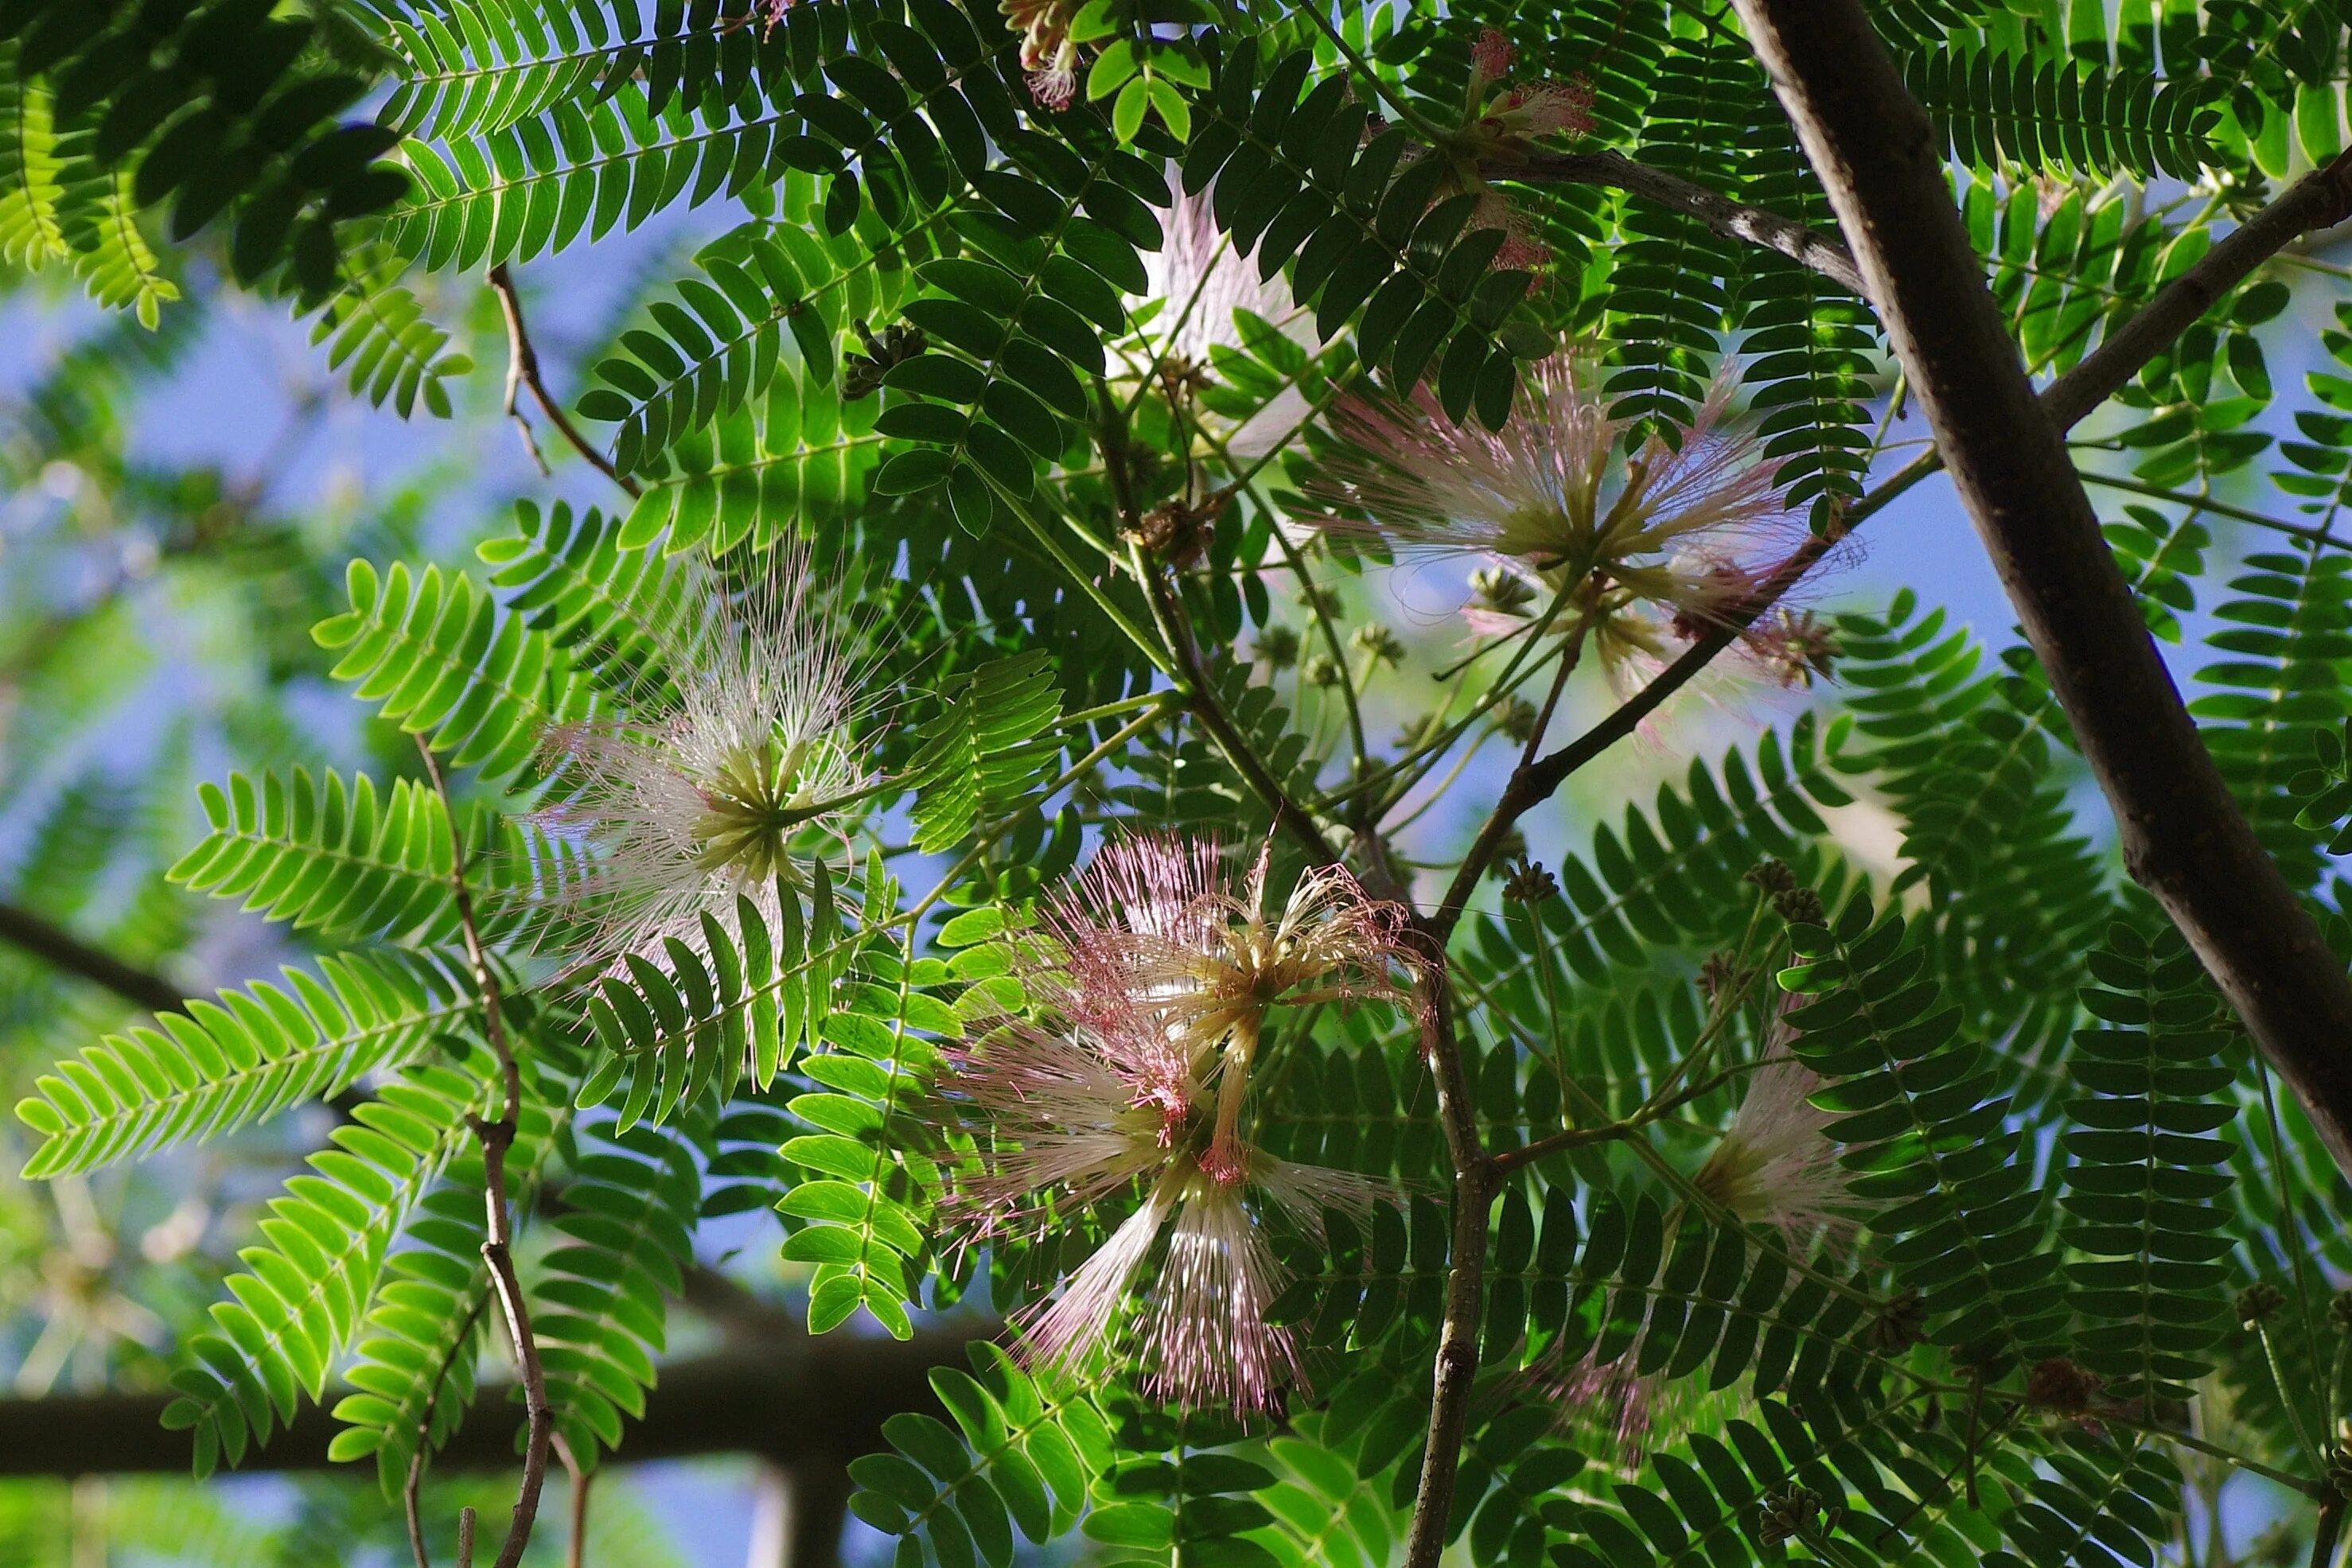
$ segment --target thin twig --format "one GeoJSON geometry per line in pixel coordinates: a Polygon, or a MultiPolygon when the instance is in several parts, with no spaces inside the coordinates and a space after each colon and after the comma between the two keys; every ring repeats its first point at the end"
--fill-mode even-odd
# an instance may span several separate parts
{"type": "MultiPolygon", "coordinates": [[[[1265,765],[1223,708],[1166,571],[1146,559],[1139,547],[1130,547],[1131,568],[1144,588],[1147,603],[1186,705],[1248,786],[1266,806],[1277,829],[1289,832],[1320,864],[1340,865],[1344,861],[1307,810],[1295,801],[1265,765]]],[[[1383,897],[1395,890],[1381,889],[1383,897]]]]}
{"type": "Polygon", "coordinates": [[[549,392],[525,324],[519,294],[505,263],[490,267],[485,279],[499,299],[508,336],[509,355],[504,411],[521,427],[530,454],[543,474],[549,470],[529,424],[519,410],[519,392],[527,387],[551,424],[588,464],[634,498],[641,493],[636,482],[619,472],[609,459],[586,440],[549,392]]]}
{"type": "Polygon", "coordinates": [[[516,1135],[523,1092],[520,1066],[506,1034],[498,982],[482,945],[466,873],[467,852],[457,810],[450,801],[442,771],[426,738],[420,733],[415,738],[432,789],[443,801],[453,849],[451,882],[473,977],[484,1005],[484,1032],[501,1072],[503,1110],[496,1121],[470,1118],[482,1151],[487,1236],[480,1249],[500,1302],[524,1394],[528,1427],[523,1479],[508,1531],[493,1568],[516,1568],[529,1542],[543,1484],[553,1430],[543,1369],[513,1259],[504,1161],[516,1135]]]}
{"type": "Polygon", "coordinates": [[[417,1420],[415,1443],[403,1490],[404,1513],[416,1568],[431,1568],[422,1528],[420,1501],[423,1479],[431,1449],[431,1431],[440,1396],[459,1354],[472,1344],[473,1331],[483,1303],[478,1297],[469,1311],[465,1322],[446,1351],[428,1390],[417,1420]]]}
{"type": "Polygon", "coordinates": [[[566,1568],[584,1568],[586,1530],[591,1485],[595,1474],[581,1465],[571,1445],[558,1433],[552,1439],[554,1452],[565,1469],[569,1479],[571,1502],[570,1531],[566,1547],[566,1568]]]}
{"type": "Polygon", "coordinates": [[[1434,1364],[1427,1437],[1407,1541],[1406,1568],[1434,1568],[1444,1549],[1479,1355],[1484,1270],[1492,1203],[1501,1173],[1482,1145],[1456,1036],[1451,977],[1444,935],[1416,913],[1408,929],[1421,957],[1417,971],[1420,1044],[1435,1086],[1438,1113],[1454,1170],[1454,1224],[1444,1305],[1434,1364]]]}
{"type": "Polygon", "coordinates": [[[2326,526],[2300,524],[2248,507],[2237,506],[2208,497],[2188,495],[2126,476],[2084,470],[2077,470],[2085,484],[2145,497],[2196,511],[2201,511],[2240,521],[2336,549],[2352,549],[2352,540],[2335,535],[2326,526]]]}
{"type": "Polygon", "coordinates": [[[1517,765],[1517,770],[1524,770],[1535,763],[1568,681],[1580,661],[1580,653],[1593,618],[1588,613],[1579,616],[1571,628],[1553,681],[1530,728],[1530,732],[1517,765]]]}

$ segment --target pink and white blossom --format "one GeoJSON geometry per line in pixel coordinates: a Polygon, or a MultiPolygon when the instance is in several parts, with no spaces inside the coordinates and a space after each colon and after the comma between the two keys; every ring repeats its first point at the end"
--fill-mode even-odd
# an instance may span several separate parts
{"type": "Polygon", "coordinates": [[[1396,995],[1395,967],[1404,960],[1402,909],[1370,899],[1344,869],[1320,866],[1302,873],[1276,915],[1266,910],[1270,853],[1262,852],[1236,888],[1225,854],[1213,841],[1146,833],[1115,842],[1102,851],[1075,888],[1052,901],[1046,923],[1058,946],[1057,961],[1034,977],[1074,1017],[1097,1020],[1139,1009],[1155,1018],[1200,1080],[1217,1086],[1216,1135],[1202,1157],[1205,1167],[1230,1178],[1242,1173],[1239,1124],[1265,1012],[1281,1002],[1396,995]]]}
{"type": "Polygon", "coordinates": [[[1327,1208],[1363,1213],[1383,1192],[1370,1178],[1296,1164],[1248,1147],[1226,1166],[1210,1165],[1216,1107],[1164,1033],[1139,1011],[1120,1026],[1075,1024],[1061,1033],[1019,1019],[1002,1026],[975,1050],[956,1055],[944,1091],[974,1141],[975,1157],[952,1178],[945,1216],[975,1239],[1045,1232],[1082,1208],[1140,1185],[1143,1198],[1054,1295],[1014,1319],[1022,1354],[1031,1364],[1079,1376],[1108,1361],[1137,1301],[1131,1354],[1147,1392],[1182,1405],[1270,1409],[1298,1370],[1289,1335],[1267,1321],[1267,1309],[1286,1281],[1263,1228],[1264,1211],[1279,1212],[1300,1233],[1319,1240],[1327,1208]],[[1165,1233],[1160,1268],[1136,1290],[1165,1233]]]}
{"type": "Polygon", "coordinates": [[[1796,1244],[1824,1236],[1836,1242],[1853,1233],[1855,1199],[1827,1130],[1835,1117],[1809,1103],[1823,1084],[1816,1073],[1790,1057],[1776,1052],[1749,1076],[1745,1095],[1729,1128],[1693,1179],[1698,1191],[1747,1223],[1774,1226],[1796,1244]]]}
{"type": "Polygon", "coordinates": [[[976,1239],[1048,1232],[1082,1209],[1139,1190],[1140,1203],[1053,1295],[1015,1320],[1024,1354],[1034,1364],[1083,1374],[1125,1345],[1145,1391],[1181,1405],[1272,1409],[1299,1372],[1293,1343],[1266,1315],[1285,1280],[1264,1228],[1270,1213],[1318,1241],[1327,1209],[1363,1212],[1384,1193],[1371,1178],[1287,1162],[1255,1145],[1246,1111],[1251,1073],[1268,1009],[1286,1002],[1392,994],[1403,912],[1371,900],[1341,871],[1302,874],[1277,912],[1268,912],[1266,853],[1241,879],[1214,841],[1153,833],[1115,842],[1048,908],[1045,941],[1021,970],[1042,1019],[1004,1019],[972,1049],[954,1054],[941,1096],[973,1151],[951,1182],[945,1217],[976,1239]]]}
{"type": "Polygon", "coordinates": [[[1502,432],[1446,419],[1424,388],[1409,404],[1366,394],[1348,398],[1334,413],[1333,429],[1350,444],[1307,488],[1314,499],[1369,519],[1324,523],[1336,537],[1373,537],[1403,552],[1485,555],[1524,585],[1507,611],[1498,604],[1471,610],[1473,630],[1490,634],[1524,627],[1548,597],[1570,596],[1556,631],[1581,630],[1586,651],[1609,670],[1671,658],[1674,648],[1724,622],[1773,572],[1805,534],[1753,440],[1726,428],[1729,386],[1720,382],[1687,429],[1670,441],[1653,434],[1630,458],[1622,454],[1630,422],[1612,416],[1577,355],[1562,353],[1534,366],[1530,387],[1502,432]]]}

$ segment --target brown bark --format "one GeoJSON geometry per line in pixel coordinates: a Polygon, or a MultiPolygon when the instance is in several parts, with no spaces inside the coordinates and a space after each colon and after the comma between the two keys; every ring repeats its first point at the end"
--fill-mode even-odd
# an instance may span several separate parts
{"type": "Polygon", "coordinates": [[[21,949],[58,969],[100,986],[152,1012],[181,1009],[184,998],[179,989],[160,977],[136,967],[87,944],[62,928],[19,906],[0,903],[0,940],[21,949]]]}
{"type": "Polygon", "coordinates": [[[1857,0],[1734,0],[1739,15],[1833,206],[1939,452],[2114,813],[2127,870],[2161,902],[2305,1109],[2341,1167],[2352,1173],[2352,983],[2258,841],[2197,734],[2107,547],[2054,420],[2038,403],[1947,186],[1940,146],[1924,111],[1906,91],[1857,0]]]}
{"type": "MultiPolygon", "coordinates": [[[[784,1465],[815,1462],[838,1466],[883,1446],[880,1424],[898,1411],[938,1408],[927,1380],[933,1366],[964,1364],[964,1347],[981,1330],[929,1332],[910,1341],[835,1338],[819,1348],[805,1342],[736,1349],[666,1365],[646,1398],[646,1415],[628,1426],[618,1455],[630,1461],[715,1453],[751,1453],[784,1465]]],[[[79,1396],[0,1402],[0,1476],[68,1476],[101,1473],[184,1473],[190,1462],[190,1438],[159,1425],[169,1393],[79,1396]]],[[[465,1423],[435,1460],[435,1469],[515,1470],[525,1413],[507,1384],[483,1387],[465,1423]]],[[[336,1398],[306,1406],[241,1467],[247,1471],[313,1471],[335,1469],[373,1479],[369,1465],[330,1466],[327,1446],[343,1427],[328,1414],[336,1398]]]]}

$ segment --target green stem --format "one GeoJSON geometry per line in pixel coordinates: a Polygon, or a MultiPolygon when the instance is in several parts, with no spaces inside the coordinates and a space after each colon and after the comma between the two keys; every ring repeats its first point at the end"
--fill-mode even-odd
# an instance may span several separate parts
{"type": "Polygon", "coordinates": [[[1025,502],[982,469],[982,473],[999,500],[1072,580],[1162,674],[1175,680],[1179,673],[1153,642],[1076,561],[1029,508],[1025,502]]]}
{"type": "MultiPolygon", "coordinates": [[[[2324,527],[2299,524],[2262,512],[2200,496],[2191,496],[2126,476],[2076,469],[2084,483],[2181,506],[2192,512],[2204,511],[2334,548],[2352,549],[2352,541],[2339,538],[2324,527]]],[[[2077,443],[2076,446],[2097,445],[2077,443]]]]}
{"type": "MultiPolygon", "coordinates": [[[[1035,798],[1041,803],[1077,780],[1135,737],[1181,707],[1181,698],[1174,691],[1154,694],[1154,706],[1101,742],[1042,789],[1035,798]]],[[[1034,807],[1024,805],[983,829],[978,840],[920,901],[890,924],[911,924],[939,902],[1003,834],[1012,830],[1034,807]]]]}
{"type": "MultiPolygon", "coordinates": [[[[2285,1159],[2282,1127],[2266,1061],[2259,1051],[2252,1055],[2272,1143],[2272,1157],[2280,1216],[2296,1291],[2298,1314],[2309,1359],[2315,1372],[2320,1360],[2313,1331],[2313,1302],[2307,1276],[2306,1251],[2292,1192],[2291,1172],[2285,1159]]],[[[2297,1402],[2294,1391],[2283,1380],[2280,1384],[2281,1397],[2293,1408],[2297,1402]]],[[[2309,1448],[2315,1460],[2325,1463],[2325,1448],[2309,1448]]],[[[2323,1396],[2322,1410],[2327,1406],[2323,1396]]]]}
{"type": "Polygon", "coordinates": [[[2299,1442],[2306,1453],[2324,1462],[2325,1450],[2314,1443],[2293,1385],[2285,1375],[2266,1323],[2257,1322],[2254,1326],[2264,1354],[2265,1360],[2299,1442]]]}
{"type": "MultiPolygon", "coordinates": [[[[1489,738],[1500,731],[1490,728],[1461,753],[1444,778],[1441,779],[1425,800],[1410,813],[1390,825],[1388,830],[1391,834],[1400,833],[1422,817],[1444,797],[1489,738]]],[[[1401,805],[1403,800],[1401,796],[1396,803],[1401,805]]]]}
{"type": "MultiPolygon", "coordinates": [[[[1306,561],[1277,520],[1269,526],[1303,592],[1329,656],[1341,672],[1341,681],[1352,745],[1354,766],[1353,777],[1361,778],[1370,767],[1368,745],[1358,698],[1352,683],[1348,678],[1346,654],[1323,603],[1321,591],[1310,574],[1306,561]]],[[[1266,506],[1252,487],[1248,492],[1252,503],[1265,509],[1266,506]]],[[[1354,821],[1359,830],[1365,824],[1354,821]]]]}
{"type": "Polygon", "coordinates": [[[1433,145],[1444,140],[1452,133],[1433,124],[1381,78],[1375,68],[1346,39],[1319,5],[1302,6],[1301,13],[1311,18],[1354,69],[1360,73],[1379,98],[1394,110],[1398,118],[1433,145]]]}
{"type": "Polygon", "coordinates": [[[1163,690],[1150,692],[1064,716],[1059,722],[1062,727],[1072,727],[1121,716],[1127,714],[1166,706],[1170,694],[1163,690]]]}
{"type": "Polygon", "coordinates": [[[1535,625],[1535,635],[1516,653],[1512,660],[1467,712],[1443,733],[1385,768],[1376,769],[1366,780],[1353,781],[1332,794],[1335,801],[1348,798],[1362,789],[1398,779],[1402,773],[1412,772],[1385,795],[1375,817],[1383,816],[1432,770],[1441,758],[1461,737],[1543,667],[1549,658],[1564,656],[1563,647],[1542,652],[1542,635],[1559,614],[1562,601],[1556,601],[1535,625]]]}

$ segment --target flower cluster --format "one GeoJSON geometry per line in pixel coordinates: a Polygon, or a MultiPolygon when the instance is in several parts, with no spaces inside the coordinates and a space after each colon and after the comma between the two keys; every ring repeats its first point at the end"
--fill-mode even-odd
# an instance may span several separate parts
{"type": "Polygon", "coordinates": [[[803,845],[842,834],[852,804],[872,781],[849,740],[850,727],[869,706],[847,639],[818,608],[806,556],[788,550],[778,555],[766,579],[737,596],[708,579],[665,601],[634,716],[552,727],[542,737],[553,801],[535,815],[541,826],[583,852],[579,868],[565,872],[565,899],[587,926],[583,956],[593,965],[618,965],[629,955],[659,955],[672,939],[700,950],[705,914],[729,920],[740,894],[771,918],[778,914],[776,883],[799,884],[805,876],[803,845]]]}
{"type": "MultiPolygon", "coordinates": [[[[1738,617],[1778,571],[1802,529],[1782,500],[1774,465],[1761,460],[1753,441],[1725,430],[1728,389],[1720,384],[1676,441],[1653,435],[1632,458],[1618,455],[1628,422],[1612,417],[1573,353],[1560,353],[1533,367],[1532,386],[1502,432],[1446,420],[1424,388],[1410,404],[1359,394],[1335,410],[1334,428],[1354,449],[1333,459],[1308,489],[1318,501],[1365,515],[1377,537],[1400,549],[1488,555],[1497,569],[1481,575],[1469,619],[1475,632],[1497,634],[1525,627],[1547,598],[1567,600],[1554,625],[1612,674],[1666,659],[1674,648],[1738,617]]],[[[1811,620],[1776,612],[1744,627],[1740,643],[1754,662],[1787,685],[1827,665],[1827,633],[1811,620]]],[[[1326,522],[1337,533],[1362,533],[1360,524],[1326,522]]]]}
{"type": "Polygon", "coordinates": [[[1498,30],[1484,30],[1472,49],[1463,126],[1444,140],[1440,150],[1450,164],[1449,178],[1441,187],[1440,197],[1462,191],[1477,193],[1470,226],[1498,229],[1507,236],[1493,263],[1500,270],[1531,270],[1549,261],[1549,250],[1529,235],[1518,214],[1486,182],[1492,165],[1522,162],[1536,154],[1546,138],[1583,135],[1593,130],[1591,85],[1580,75],[1566,81],[1514,82],[1510,79],[1517,51],[1498,30]]]}
{"type": "Polygon", "coordinates": [[[1076,90],[1078,55],[1070,30],[1081,7],[1080,0],[1000,0],[1000,8],[1012,30],[1022,37],[1021,58],[1033,99],[1041,107],[1064,110],[1074,101],[1076,90]]]}
{"type": "Polygon", "coordinates": [[[1051,956],[1024,975],[1054,1022],[1009,1021],[958,1061],[949,1089],[979,1138],[979,1162],[957,1181],[950,1210],[974,1237],[1046,1229],[1068,1211],[1142,1186],[1142,1202],[1051,1298],[1019,1322],[1024,1352],[1035,1363],[1072,1371],[1094,1364],[1109,1345],[1133,1287],[1165,1231],[1165,1252],[1149,1291],[1138,1354],[1147,1392],[1181,1405],[1269,1409],[1297,1369],[1290,1337],[1265,1319],[1282,1279],[1264,1227],[1265,1204],[1312,1239],[1327,1208],[1363,1209],[1381,1190],[1364,1176],[1286,1162],[1252,1145],[1244,1111],[1267,1010],[1282,1003],[1391,993],[1402,912],[1368,899],[1343,871],[1309,872],[1274,915],[1266,910],[1267,858],[1263,854],[1237,889],[1214,843],[1152,834],[1113,844],[1048,912],[1051,956]]]}
{"type": "Polygon", "coordinates": [[[1536,142],[1549,135],[1584,135],[1593,130],[1591,84],[1579,75],[1564,82],[1549,80],[1516,85],[1507,80],[1517,60],[1517,50],[1497,29],[1484,30],[1473,48],[1468,91],[1474,129],[1487,154],[1524,156],[1536,151],[1536,142]]]}

